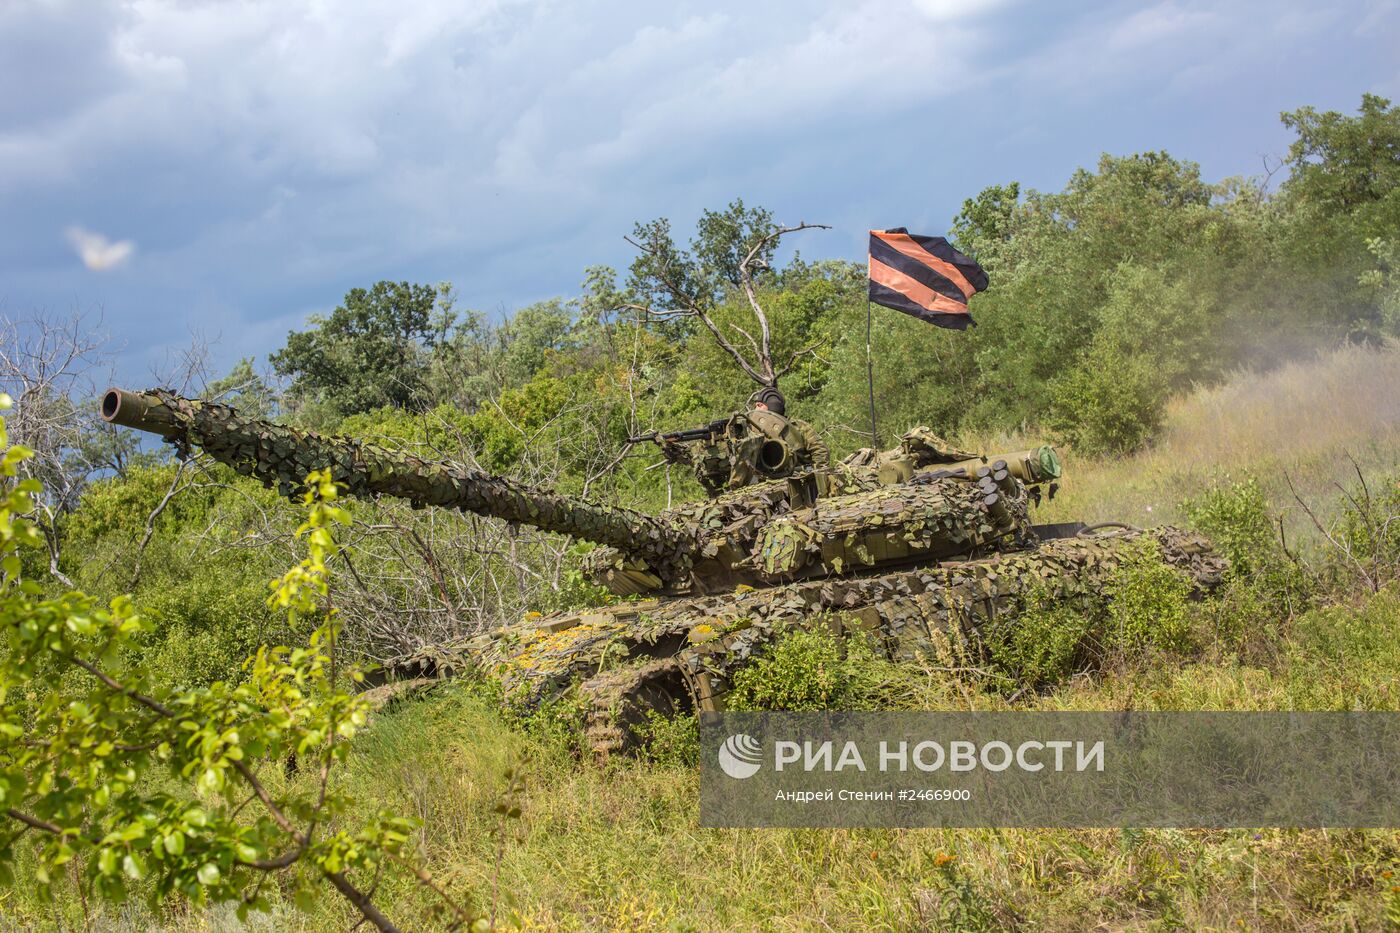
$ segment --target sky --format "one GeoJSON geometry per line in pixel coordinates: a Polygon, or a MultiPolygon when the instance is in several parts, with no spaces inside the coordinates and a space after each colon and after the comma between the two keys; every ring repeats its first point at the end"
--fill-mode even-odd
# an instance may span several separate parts
{"type": "Polygon", "coordinates": [[[577,294],[586,266],[627,267],[633,251],[623,239],[635,222],[665,215],[687,237],[699,213],[739,197],[784,221],[832,224],[792,238],[805,257],[863,259],[867,229],[898,226],[942,235],[966,198],[997,182],[1058,191],[1076,168],[1113,155],[1160,149],[1199,162],[1206,179],[1259,174],[1286,151],[1290,137],[1278,114],[1304,105],[1354,112],[1364,91],[1400,99],[1400,0],[1270,0],[1052,3],[1029,0],[863,0],[675,3],[567,0],[0,0],[0,315],[19,320],[78,313],[111,338],[119,376],[140,383],[195,340],[207,342],[216,371],[252,356],[260,366],[310,314],[329,312],[348,289],[383,279],[455,283],[459,305],[501,316],[532,301],[577,294]]]}

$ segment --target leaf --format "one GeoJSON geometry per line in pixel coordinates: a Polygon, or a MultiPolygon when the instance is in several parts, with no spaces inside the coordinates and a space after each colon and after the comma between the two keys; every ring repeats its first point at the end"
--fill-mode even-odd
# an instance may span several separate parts
{"type": "Polygon", "coordinates": [[[221,878],[221,872],[217,865],[213,863],[206,863],[197,870],[197,879],[202,885],[209,886],[214,884],[221,878]]]}
{"type": "Polygon", "coordinates": [[[145,877],[147,870],[144,860],[137,853],[133,852],[126,855],[123,859],[123,869],[126,874],[133,879],[139,880],[145,877]]]}

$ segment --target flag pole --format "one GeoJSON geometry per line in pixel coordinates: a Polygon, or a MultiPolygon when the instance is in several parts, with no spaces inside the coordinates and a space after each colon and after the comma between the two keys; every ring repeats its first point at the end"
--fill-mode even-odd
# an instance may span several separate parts
{"type": "Polygon", "coordinates": [[[878,450],[880,445],[877,431],[873,379],[873,363],[871,342],[872,320],[871,302],[868,297],[867,304],[866,354],[870,420],[870,427],[872,448],[878,450]]]}

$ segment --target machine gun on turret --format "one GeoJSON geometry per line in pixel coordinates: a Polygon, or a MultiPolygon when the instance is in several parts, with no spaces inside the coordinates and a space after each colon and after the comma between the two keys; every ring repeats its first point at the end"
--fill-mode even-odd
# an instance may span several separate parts
{"type": "Polygon", "coordinates": [[[632,445],[653,441],[659,444],[676,444],[711,439],[723,433],[730,420],[726,418],[713,421],[706,425],[694,428],[668,432],[652,431],[628,437],[625,443],[632,445]]]}

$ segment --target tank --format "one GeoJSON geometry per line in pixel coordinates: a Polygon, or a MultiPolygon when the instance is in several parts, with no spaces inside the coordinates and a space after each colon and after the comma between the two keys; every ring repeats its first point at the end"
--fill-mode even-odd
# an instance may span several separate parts
{"type": "Polygon", "coordinates": [[[1047,588],[1062,596],[1095,591],[1115,568],[1127,543],[1146,534],[1156,538],[1167,561],[1188,573],[1201,591],[1218,585],[1226,564],[1202,537],[1169,527],[1143,530],[1124,525],[1032,524],[1029,510],[1057,488],[1062,465],[1050,446],[987,456],[954,449],[923,427],[912,430],[890,451],[863,450],[823,472],[769,479],[654,514],[568,496],[454,463],[429,460],[344,437],[326,436],[240,415],[231,407],[155,389],[135,393],[113,388],[100,401],[105,421],[157,434],[187,457],[192,447],[290,497],[300,492],[308,472],[328,468],[352,497],[399,497],[417,508],[449,508],[523,524],[600,545],[586,556],[586,573],[622,599],[606,607],[538,616],[424,651],[395,666],[401,679],[445,676],[471,669],[498,680],[513,704],[537,704],[576,686],[587,708],[589,741],[599,758],[633,748],[650,713],[721,710],[735,673],[785,631],[817,625],[872,639],[891,659],[976,657],[989,627],[1012,624],[1031,588],[1047,588]]]}

